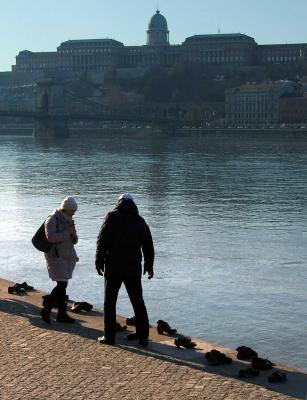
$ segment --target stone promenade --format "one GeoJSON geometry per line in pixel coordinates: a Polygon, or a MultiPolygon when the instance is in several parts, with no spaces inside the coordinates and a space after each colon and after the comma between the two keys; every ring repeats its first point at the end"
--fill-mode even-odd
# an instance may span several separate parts
{"type": "MultiPolygon", "coordinates": [[[[155,329],[151,329],[149,346],[145,349],[126,341],[124,332],[119,334],[116,347],[98,344],[96,340],[102,333],[102,312],[96,309],[88,314],[73,314],[77,319],[76,323],[68,326],[54,322],[48,326],[38,316],[42,293],[38,291],[30,292],[26,295],[9,295],[6,289],[11,283],[0,279],[0,325],[1,329],[0,344],[0,400],[73,400],[84,399],[88,400],[115,399],[151,400],[209,399],[218,400],[305,399],[307,388],[307,375],[303,372],[279,365],[287,374],[288,380],[287,384],[269,384],[267,378],[271,372],[262,372],[259,377],[248,382],[236,379],[239,369],[247,368],[249,364],[236,360],[234,351],[196,340],[197,350],[176,350],[172,338],[157,334],[155,329]],[[222,367],[211,367],[206,362],[204,353],[213,348],[221,349],[233,358],[233,364],[222,367]]],[[[120,316],[117,320],[123,324],[124,320],[120,316]]]]}

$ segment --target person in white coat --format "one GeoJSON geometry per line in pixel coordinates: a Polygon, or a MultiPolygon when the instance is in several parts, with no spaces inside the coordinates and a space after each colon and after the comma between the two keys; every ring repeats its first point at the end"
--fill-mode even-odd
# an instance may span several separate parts
{"type": "Polygon", "coordinates": [[[71,279],[78,258],[74,246],[77,242],[78,238],[73,219],[73,216],[78,208],[76,200],[72,197],[66,197],[62,202],[60,208],[55,210],[45,221],[45,231],[47,240],[53,244],[49,252],[45,254],[48,273],[51,280],[56,282],[56,285],[47,298],[44,307],[41,309],[40,314],[43,320],[49,324],[51,321],[51,311],[54,306],[58,308],[57,322],[71,323],[76,321],[68,315],[66,311],[66,289],[68,284],[68,280],[71,279]]]}

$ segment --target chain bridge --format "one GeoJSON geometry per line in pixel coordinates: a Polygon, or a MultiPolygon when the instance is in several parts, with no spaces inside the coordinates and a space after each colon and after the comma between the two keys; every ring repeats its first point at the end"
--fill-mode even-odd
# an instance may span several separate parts
{"type": "Polygon", "coordinates": [[[36,104],[28,105],[24,107],[12,107],[8,106],[4,109],[0,109],[0,117],[7,117],[29,119],[34,120],[33,136],[38,137],[69,137],[69,130],[68,123],[72,121],[100,121],[125,123],[128,122],[152,124],[174,130],[181,125],[181,121],[177,118],[171,117],[161,112],[139,112],[135,111],[125,112],[120,112],[114,109],[106,107],[99,103],[91,101],[76,99],[64,92],[63,85],[52,82],[36,83],[37,91],[37,98],[36,104]]]}

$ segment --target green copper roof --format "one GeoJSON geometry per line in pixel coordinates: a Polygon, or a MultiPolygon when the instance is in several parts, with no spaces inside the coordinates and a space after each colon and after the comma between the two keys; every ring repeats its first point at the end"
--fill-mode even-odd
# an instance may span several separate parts
{"type": "Polygon", "coordinates": [[[246,40],[246,38],[254,40],[254,39],[244,34],[238,33],[233,33],[223,34],[217,33],[219,34],[208,34],[194,35],[185,39],[188,41],[195,41],[205,39],[237,39],[239,40],[245,38],[246,40]]]}
{"type": "Polygon", "coordinates": [[[87,39],[73,40],[69,40],[61,43],[60,47],[74,45],[106,45],[111,46],[109,45],[118,46],[123,46],[123,43],[120,42],[116,40],[112,39],[104,38],[106,39],[87,39]]]}
{"type": "Polygon", "coordinates": [[[149,23],[149,29],[168,29],[167,22],[165,18],[160,12],[161,11],[157,10],[155,15],[153,15],[149,23]]]}

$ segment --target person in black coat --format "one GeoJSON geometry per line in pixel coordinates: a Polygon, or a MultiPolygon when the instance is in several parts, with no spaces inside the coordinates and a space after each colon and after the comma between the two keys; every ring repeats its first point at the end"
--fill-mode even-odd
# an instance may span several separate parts
{"type": "Polygon", "coordinates": [[[120,196],[117,205],[114,210],[107,214],[101,228],[97,239],[96,258],[95,263],[98,274],[105,277],[104,318],[104,336],[97,339],[101,343],[114,345],[116,332],[116,304],[118,293],[122,283],[124,283],[135,313],[136,321],[136,333],[127,336],[128,339],[138,339],[141,345],[146,346],[148,342],[149,326],[147,311],[143,298],[141,281],[142,273],[142,254],[144,258],[143,274],[148,273],[148,280],[153,277],[154,250],[152,238],[150,230],[144,219],[140,216],[132,195],[126,193],[120,196]]]}

